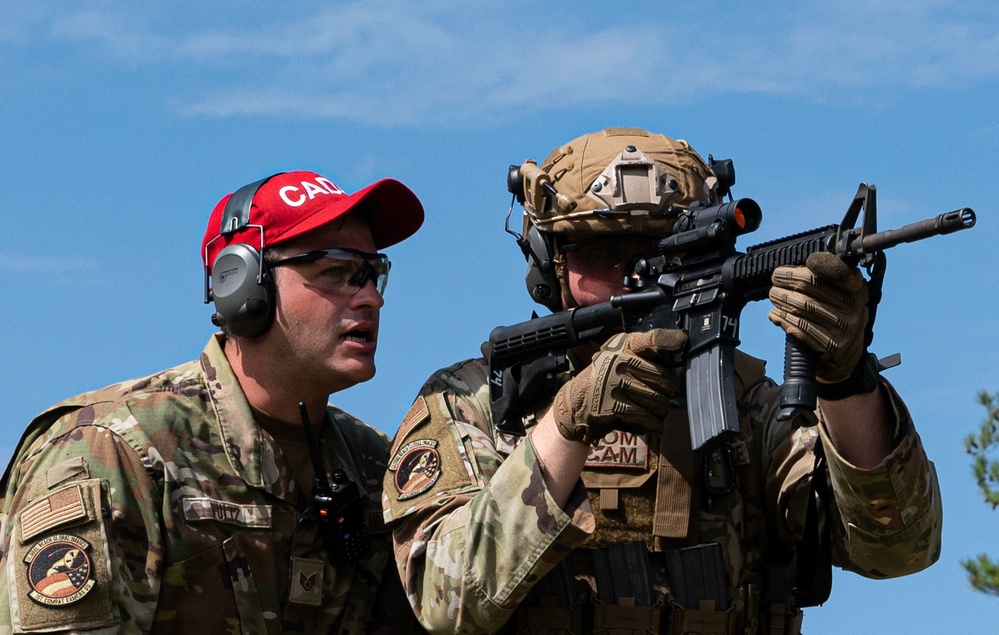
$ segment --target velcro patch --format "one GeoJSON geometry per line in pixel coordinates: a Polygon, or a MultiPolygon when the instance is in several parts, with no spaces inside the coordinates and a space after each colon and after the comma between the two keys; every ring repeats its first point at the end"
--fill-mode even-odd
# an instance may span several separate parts
{"type": "Polygon", "coordinates": [[[270,505],[241,505],[226,501],[222,501],[206,497],[189,497],[183,499],[182,504],[185,521],[198,521],[207,520],[231,524],[243,527],[268,528],[272,527],[272,509],[270,505]]]}
{"type": "Polygon", "coordinates": [[[418,439],[406,444],[395,453],[388,466],[389,471],[394,473],[393,480],[399,501],[411,499],[431,488],[441,476],[442,472],[440,453],[437,449],[438,441],[430,439],[418,439]]]}
{"type": "Polygon", "coordinates": [[[23,560],[27,567],[28,583],[31,587],[27,595],[37,603],[54,607],[67,605],[79,601],[91,591],[95,585],[89,551],[92,545],[82,538],[71,534],[56,534],[43,539],[30,548],[23,560]]]}
{"type": "Polygon", "coordinates": [[[11,541],[5,573],[11,588],[9,598],[13,632],[83,630],[113,625],[119,620],[111,599],[111,565],[105,514],[101,513],[103,497],[102,481],[98,478],[73,482],[32,502],[17,514],[17,539],[11,541]]]}
{"type": "Polygon", "coordinates": [[[648,466],[649,454],[645,435],[614,430],[610,432],[593,447],[589,451],[585,465],[586,468],[602,468],[646,470],[648,466]]]}
{"type": "Polygon", "coordinates": [[[432,395],[425,398],[421,396],[411,410],[417,413],[406,419],[410,431],[417,430],[416,434],[407,438],[400,432],[395,439],[385,480],[384,494],[386,505],[384,517],[386,521],[396,520],[405,516],[428,500],[466,488],[472,484],[471,470],[465,449],[443,395],[432,395]]]}
{"type": "Polygon", "coordinates": [[[20,519],[21,540],[26,541],[53,528],[72,523],[87,518],[87,512],[83,498],[82,485],[74,485],[58,491],[32,504],[21,512],[20,519]]]}
{"type": "Polygon", "coordinates": [[[291,584],[288,602],[296,604],[302,604],[310,606],[320,606],[322,602],[322,594],[325,565],[323,560],[292,557],[291,584]]]}
{"type": "Polygon", "coordinates": [[[424,396],[419,396],[408,411],[396,434],[396,438],[400,441],[404,440],[421,424],[429,418],[430,413],[424,396]]]}

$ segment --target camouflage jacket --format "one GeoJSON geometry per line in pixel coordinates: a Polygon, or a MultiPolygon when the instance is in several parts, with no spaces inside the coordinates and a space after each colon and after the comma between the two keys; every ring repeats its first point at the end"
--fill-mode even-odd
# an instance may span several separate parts
{"type": "Polygon", "coordinates": [[[386,436],[331,405],[319,437],[328,470],[343,469],[359,486],[373,536],[373,549],[354,566],[334,568],[328,561],[309,496],[299,487],[278,445],[258,427],[216,336],[212,338],[199,359],[150,376],[76,396],[53,407],[31,422],[2,483],[2,547],[0,586],[0,633],[90,630],[102,633],[274,633],[401,632],[407,628],[409,610],[391,563],[391,545],[380,516],[381,484],[389,441],[386,436]]]}
{"type": "MultiPolygon", "coordinates": [[[[831,493],[819,508],[817,525],[829,528],[832,563],[871,578],[898,576],[923,569],[939,558],[942,509],[936,475],[902,402],[887,382],[882,381],[897,418],[897,448],[878,466],[870,470],[855,469],[838,455],[822,424],[807,428],[776,420],[779,388],[764,376],[763,362],[739,354],[737,367],[741,435],[736,440],[701,460],[691,451],[683,403],[675,403],[661,434],[631,435],[613,432],[592,450],[581,480],[565,509],[559,509],[547,492],[530,437],[513,437],[493,427],[484,359],[469,360],[439,371],[427,381],[397,433],[385,479],[385,519],[393,530],[396,560],[411,604],[424,626],[432,632],[491,633],[507,624],[508,632],[674,632],[721,633],[796,632],[802,613],[768,586],[772,575],[787,575],[792,545],[803,539],[819,443],[829,468],[821,473],[831,493]],[[670,555],[686,547],[713,544],[722,547],[719,567],[727,581],[723,600],[684,606],[675,577],[671,590],[670,555]],[[635,588],[625,592],[640,565],[647,568],[653,587],[651,602],[637,602],[635,588]],[[606,589],[614,575],[626,578],[615,591],[606,589]],[[591,605],[581,616],[562,607],[591,605]],[[642,559],[626,549],[637,543],[642,559]]],[[[548,407],[522,417],[527,427],[548,407]]]]}

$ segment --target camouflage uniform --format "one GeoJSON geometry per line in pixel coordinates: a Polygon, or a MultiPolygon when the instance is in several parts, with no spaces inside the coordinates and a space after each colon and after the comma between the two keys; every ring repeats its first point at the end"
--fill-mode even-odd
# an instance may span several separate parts
{"type": "Polygon", "coordinates": [[[211,633],[397,633],[407,628],[409,610],[390,564],[390,546],[380,516],[381,482],[389,439],[333,406],[319,435],[328,469],[343,468],[361,489],[373,538],[373,549],[356,565],[338,569],[329,564],[307,492],[298,486],[279,446],[254,423],[250,407],[222,351],[220,339],[213,337],[199,359],[145,378],[122,383],[72,398],[46,411],[31,423],[5,476],[2,499],[4,548],[0,566],[0,633],[56,631],[211,633]]]}
{"type": "MultiPolygon", "coordinates": [[[[763,362],[739,354],[737,368],[741,435],[702,461],[691,452],[683,399],[673,404],[661,434],[633,435],[612,432],[592,450],[581,480],[564,511],[549,496],[530,438],[501,433],[493,426],[485,360],[469,360],[436,372],[424,386],[397,434],[385,482],[385,520],[393,528],[396,558],[410,602],[424,626],[434,632],[486,633],[497,631],[527,633],[791,633],[800,631],[801,611],[790,604],[787,589],[792,545],[804,536],[818,443],[824,448],[830,497],[817,514],[831,530],[831,561],[836,565],[874,579],[904,575],[927,567],[939,557],[942,510],[936,475],[901,400],[884,380],[897,423],[897,448],[878,466],[867,471],[853,467],[838,455],[822,424],[810,428],[776,420],[778,389],[764,374],[763,362]],[[674,568],[679,549],[712,542],[721,546],[717,569],[724,572],[724,602],[687,597],[691,580],[674,568]],[[653,590],[644,601],[635,585],[647,567],[653,590]],[[418,487],[408,486],[419,475],[418,487]]],[[[548,406],[522,417],[528,429],[548,406]]]]}

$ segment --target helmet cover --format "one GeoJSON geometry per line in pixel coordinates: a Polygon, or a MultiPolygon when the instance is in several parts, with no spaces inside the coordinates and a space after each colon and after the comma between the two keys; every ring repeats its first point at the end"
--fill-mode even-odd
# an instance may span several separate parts
{"type": "Polygon", "coordinates": [[[672,228],[678,211],[697,201],[708,202],[712,200],[718,180],[697,152],[686,142],[636,128],[618,127],[584,135],[552,151],[539,166],[560,196],[545,198],[528,191],[525,202],[525,233],[528,223],[547,233],[562,234],[571,232],[588,233],[643,234],[653,236],[668,236],[672,228]],[[550,200],[551,204],[537,204],[542,200],[550,200]]]}

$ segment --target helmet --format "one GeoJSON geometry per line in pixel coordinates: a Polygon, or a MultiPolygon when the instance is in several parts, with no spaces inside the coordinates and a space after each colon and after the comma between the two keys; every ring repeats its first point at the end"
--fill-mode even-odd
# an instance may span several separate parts
{"type": "Polygon", "coordinates": [[[570,306],[575,303],[568,290],[564,269],[564,259],[559,252],[556,235],[571,233],[592,234],[637,234],[663,238],[670,234],[679,212],[696,202],[713,203],[718,197],[719,181],[713,171],[687,142],[636,128],[618,127],[584,135],[552,151],[539,166],[530,160],[511,172],[510,188],[525,207],[523,234],[519,242],[528,262],[526,281],[532,299],[554,311],[561,310],[563,297],[570,306]]]}

